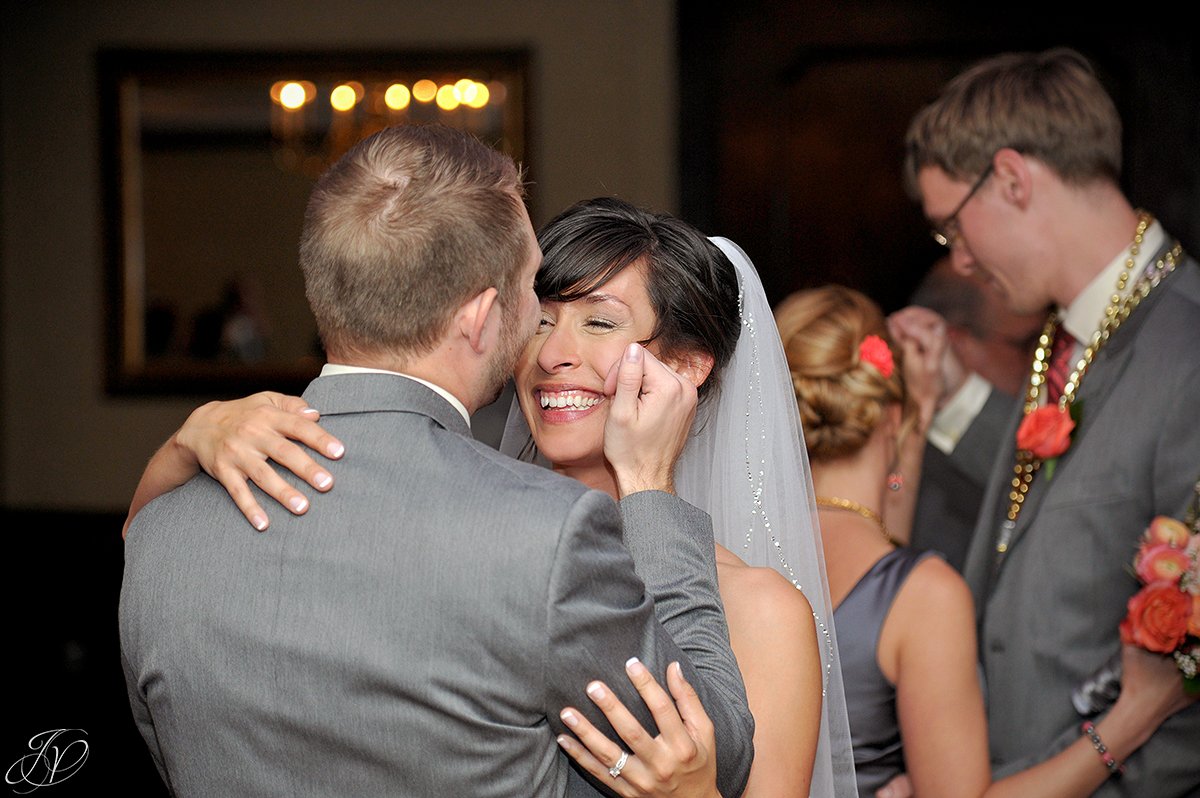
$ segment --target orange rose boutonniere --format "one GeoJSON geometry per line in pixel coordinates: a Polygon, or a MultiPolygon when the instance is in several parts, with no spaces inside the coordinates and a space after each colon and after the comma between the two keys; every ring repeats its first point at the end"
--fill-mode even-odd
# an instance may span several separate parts
{"type": "Polygon", "coordinates": [[[1017,431],[1017,447],[1028,451],[1038,459],[1047,460],[1058,457],[1069,449],[1071,434],[1075,427],[1075,422],[1067,411],[1056,406],[1049,405],[1038,408],[1026,415],[1017,431]]]}

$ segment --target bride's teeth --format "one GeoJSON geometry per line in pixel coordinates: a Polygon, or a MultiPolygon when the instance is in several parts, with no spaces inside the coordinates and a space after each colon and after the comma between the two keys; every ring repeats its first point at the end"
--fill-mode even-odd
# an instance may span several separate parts
{"type": "Polygon", "coordinates": [[[594,406],[600,401],[598,397],[584,396],[577,394],[564,394],[552,395],[548,393],[540,393],[539,402],[542,408],[564,408],[571,407],[577,409],[584,409],[594,406]]]}

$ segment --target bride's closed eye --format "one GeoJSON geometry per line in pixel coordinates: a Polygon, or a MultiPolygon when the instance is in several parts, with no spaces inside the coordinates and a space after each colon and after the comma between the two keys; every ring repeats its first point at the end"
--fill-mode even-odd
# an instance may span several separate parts
{"type": "Polygon", "coordinates": [[[585,321],[584,326],[594,331],[601,331],[605,332],[618,329],[621,325],[614,321],[608,319],[597,317],[592,317],[585,321]]]}

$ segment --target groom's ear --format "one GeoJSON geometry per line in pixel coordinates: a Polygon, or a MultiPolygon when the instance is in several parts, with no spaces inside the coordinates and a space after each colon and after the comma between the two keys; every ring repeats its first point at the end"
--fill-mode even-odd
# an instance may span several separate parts
{"type": "Polygon", "coordinates": [[[714,357],[710,354],[698,351],[691,351],[663,359],[664,363],[678,373],[686,377],[698,389],[707,379],[714,365],[714,357]]]}
{"type": "Polygon", "coordinates": [[[500,309],[497,301],[498,293],[497,288],[489,287],[464,303],[458,310],[455,317],[459,333],[476,354],[483,354],[492,343],[491,339],[497,335],[500,328],[500,309]]]}

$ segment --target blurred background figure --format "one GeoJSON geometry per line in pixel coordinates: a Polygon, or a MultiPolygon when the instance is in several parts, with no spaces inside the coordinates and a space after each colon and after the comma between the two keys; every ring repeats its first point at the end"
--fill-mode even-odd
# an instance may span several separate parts
{"type": "Polygon", "coordinates": [[[226,282],[219,302],[198,314],[194,322],[189,351],[190,356],[201,358],[219,358],[244,363],[260,362],[266,357],[271,326],[268,317],[262,283],[254,274],[247,274],[226,282]]]}
{"type": "Polygon", "coordinates": [[[1014,397],[1019,396],[1025,387],[1033,350],[1049,309],[1029,315],[1016,315],[1006,305],[1000,295],[990,288],[977,275],[965,275],[953,269],[948,254],[938,260],[918,285],[911,298],[911,304],[933,310],[945,318],[948,343],[966,371],[974,372],[1000,390],[1014,397]]]}
{"type": "MultiPolygon", "coordinates": [[[[981,278],[954,270],[948,254],[938,260],[916,288],[910,300],[913,306],[934,311],[945,320],[944,331],[949,352],[943,372],[947,398],[961,390],[979,402],[1010,403],[1023,391],[1037,338],[1045,321],[1045,311],[1029,315],[1016,315],[981,278]],[[997,389],[989,398],[988,384],[997,389]]],[[[953,415],[934,418],[925,452],[911,540],[913,547],[940,551],[949,563],[961,572],[983,496],[985,482],[1000,443],[997,430],[975,430],[975,436],[959,439],[953,415]],[[972,456],[956,462],[948,456],[958,443],[972,456]]],[[[893,315],[896,320],[914,312],[910,309],[893,315]]]]}

